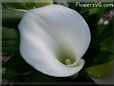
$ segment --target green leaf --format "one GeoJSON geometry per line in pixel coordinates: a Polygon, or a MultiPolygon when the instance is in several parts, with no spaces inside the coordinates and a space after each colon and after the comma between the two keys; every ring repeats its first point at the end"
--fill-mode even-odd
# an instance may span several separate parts
{"type": "Polygon", "coordinates": [[[11,79],[15,77],[20,75],[20,73],[16,71],[6,68],[3,68],[2,77],[4,79],[11,79]]]}
{"type": "Polygon", "coordinates": [[[25,0],[21,1],[15,0],[15,2],[13,2],[7,3],[9,2],[5,3],[6,2],[2,3],[6,6],[7,9],[11,8],[20,9],[30,9],[37,8],[50,4],[54,3],[53,2],[53,0],[31,0],[27,1],[25,0]]]}
{"type": "Polygon", "coordinates": [[[51,4],[53,4],[53,0],[38,0],[40,1],[34,0],[36,7],[37,8],[45,6],[51,4]]]}
{"type": "Polygon", "coordinates": [[[89,11],[89,15],[91,15],[97,13],[99,8],[91,8],[89,11]]]}
{"type": "Polygon", "coordinates": [[[101,47],[101,51],[103,51],[112,52],[113,54],[113,35],[109,35],[111,36],[109,37],[102,42],[100,43],[101,47]]]}
{"type": "Polygon", "coordinates": [[[18,25],[21,19],[26,12],[27,11],[23,11],[16,9],[11,9],[7,10],[3,10],[2,13],[2,26],[12,28],[17,28],[18,25]]]}
{"type": "Polygon", "coordinates": [[[74,79],[78,77],[79,75],[79,73],[77,73],[72,76],[70,78],[74,79]]]}
{"type": "Polygon", "coordinates": [[[85,70],[89,75],[93,77],[98,78],[105,76],[106,74],[110,72],[110,69],[112,62],[113,61],[106,63],[93,66],[86,68],[85,70]]]}
{"type": "Polygon", "coordinates": [[[102,7],[98,8],[100,7],[96,7],[92,8],[92,6],[89,10],[89,15],[97,14],[99,17],[103,16],[103,15],[107,9],[107,8],[102,7]]]}
{"type": "Polygon", "coordinates": [[[108,62],[112,60],[113,58],[113,53],[104,51],[100,51],[98,55],[96,57],[96,61],[97,59],[96,63],[99,64],[108,62]]]}
{"type": "Polygon", "coordinates": [[[10,28],[11,29],[3,27],[2,30],[2,51],[5,52],[13,52],[18,51],[19,45],[19,34],[18,30],[17,30],[10,28]]]}
{"type": "Polygon", "coordinates": [[[3,40],[17,40],[19,36],[18,30],[17,30],[13,28],[9,28],[3,27],[2,30],[2,36],[3,40]]]}

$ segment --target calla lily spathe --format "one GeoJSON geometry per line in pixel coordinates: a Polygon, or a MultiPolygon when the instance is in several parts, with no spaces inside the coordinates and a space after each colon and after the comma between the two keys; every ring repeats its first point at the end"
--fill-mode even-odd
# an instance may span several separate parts
{"type": "Polygon", "coordinates": [[[44,7],[33,9],[27,12],[22,19],[18,27],[20,32],[20,52],[25,61],[35,68],[37,70],[43,73],[51,76],[60,77],[64,77],[71,76],[74,74],[78,73],[82,68],[84,64],[84,60],[81,58],[84,54],[86,51],[88,47],[90,42],[90,37],[91,39],[89,28],[87,24],[81,15],[75,11],[69,8],[59,5],[49,5],[44,7]],[[74,57],[72,59],[72,55],[67,56],[67,52],[71,53],[74,57]],[[59,55],[64,51],[66,55],[59,55]]]}

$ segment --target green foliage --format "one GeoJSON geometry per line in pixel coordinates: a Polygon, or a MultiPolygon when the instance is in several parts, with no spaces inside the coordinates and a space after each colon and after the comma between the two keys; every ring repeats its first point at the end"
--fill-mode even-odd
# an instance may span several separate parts
{"type": "Polygon", "coordinates": [[[7,3],[9,2],[5,3],[3,3],[3,6],[5,6],[5,8],[10,9],[15,9],[13,8],[18,9],[30,9],[37,8],[50,4],[54,3],[53,2],[53,0],[29,0],[28,2],[25,0],[21,1],[17,0],[14,2],[7,3]]]}
{"type": "Polygon", "coordinates": [[[2,14],[2,26],[10,28],[17,28],[17,26],[19,23],[22,17],[26,11],[24,11],[16,9],[3,9],[2,14]]]}
{"type": "Polygon", "coordinates": [[[106,75],[108,74],[106,73],[110,73],[111,68],[110,70],[112,62],[113,61],[106,63],[98,65],[92,66],[88,68],[85,69],[87,73],[91,76],[95,78],[100,78],[106,75]]]}
{"type": "Polygon", "coordinates": [[[15,77],[20,75],[20,73],[13,70],[7,68],[3,68],[3,73],[2,71],[3,77],[1,78],[6,79],[11,79],[15,77]]]}
{"type": "Polygon", "coordinates": [[[2,30],[2,52],[10,52],[10,53],[18,51],[19,43],[19,34],[18,30],[17,30],[10,28],[11,29],[3,27],[2,30]]]}

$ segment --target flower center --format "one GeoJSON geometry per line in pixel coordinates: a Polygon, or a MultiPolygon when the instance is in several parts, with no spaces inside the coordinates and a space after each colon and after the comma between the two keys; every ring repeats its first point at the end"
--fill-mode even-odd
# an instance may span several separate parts
{"type": "Polygon", "coordinates": [[[66,65],[68,65],[72,64],[72,61],[70,59],[66,59],[65,62],[66,65]]]}
{"type": "Polygon", "coordinates": [[[74,63],[76,60],[76,58],[73,52],[68,49],[64,48],[62,48],[58,50],[57,56],[58,58],[57,59],[62,63],[66,65],[70,65],[74,63]]]}

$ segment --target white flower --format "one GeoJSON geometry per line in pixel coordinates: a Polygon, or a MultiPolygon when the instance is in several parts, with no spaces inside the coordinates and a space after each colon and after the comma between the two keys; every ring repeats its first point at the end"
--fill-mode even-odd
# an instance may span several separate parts
{"type": "Polygon", "coordinates": [[[51,76],[60,77],[65,77],[70,76],[79,72],[82,68],[84,64],[84,60],[81,58],[84,54],[86,51],[88,47],[90,42],[90,37],[91,39],[89,28],[87,24],[81,15],[75,11],[66,7],[59,5],[49,5],[47,6],[35,9],[28,11],[22,19],[18,27],[19,27],[20,35],[20,52],[22,56],[25,60],[28,63],[32,66],[37,70],[43,73],[51,76]]]}

